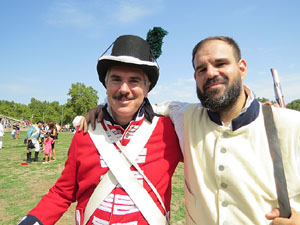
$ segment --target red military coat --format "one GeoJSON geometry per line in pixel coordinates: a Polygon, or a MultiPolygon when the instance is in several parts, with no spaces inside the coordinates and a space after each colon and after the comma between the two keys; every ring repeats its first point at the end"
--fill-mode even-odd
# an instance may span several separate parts
{"type": "MultiPolygon", "coordinates": [[[[69,149],[68,156],[65,166],[61,176],[55,184],[41,200],[35,208],[28,213],[29,214],[37,217],[44,225],[53,224],[57,221],[68,208],[71,203],[77,201],[76,214],[77,224],[82,224],[84,211],[89,199],[100,180],[103,175],[107,172],[108,168],[103,163],[101,158],[89,135],[76,132],[69,149]]],[[[164,203],[168,212],[170,210],[171,192],[171,178],[179,161],[183,160],[178,141],[173,125],[168,117],[160,117],[158,122],[150,138],[145,146],[146,152],[144,156],[144,161],[137,163],[144,172],[144,173],[156,188],[164,203]]],[[[122,215],[114,213],[113,209],[109,212],[102,213],[97,209],[87,224],[93,224],[93,219],[100,215],[105,222],[109,220],[109,224],[120,223],[147,224],[147,222],[139,211],[126,213],[122,215]]],[[[144,180],[143,183],[144,187],[150,194],[163,213],[164,211],[152,190],[144,180]]],[[[119,195],[127,195],[122,187],[118,187],[110,194],[114,196],[119,195]]],[[[124,131],[123,138],[128,137],[126,133],[132,125],[136,125],[137,121],[132,121],[128,128],[124,131]]],[[[111,205],[112,209],[118,205],[118,201],[112,201],[111,205]]],[[[124,145],[126,141],[120,142],[124,145]]]]}

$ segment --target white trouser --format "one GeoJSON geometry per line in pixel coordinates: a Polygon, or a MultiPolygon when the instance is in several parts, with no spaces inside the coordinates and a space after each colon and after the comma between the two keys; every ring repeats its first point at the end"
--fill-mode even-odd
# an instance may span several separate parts
{"type": "Polygon", "coordinates": [[[0,137],[0,149],[2,149],[2,137],[0,137]]]}
{"type": "MultiPolygon", "coordinates": [[[[39,152],[40,146],[39,145],[39,141],[35,138],[32,139],[32,144],[33,144],[35,148],[35,152],[39,152]]],[[[30,151],[31,153],[31,148],[30,151]]]]}

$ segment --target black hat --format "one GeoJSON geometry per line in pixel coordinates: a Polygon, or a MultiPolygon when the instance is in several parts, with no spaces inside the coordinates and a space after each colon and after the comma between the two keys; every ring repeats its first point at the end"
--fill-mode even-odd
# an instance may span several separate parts
{"type": "Polygon", "coordinates": [[[126,66],[130,66],[141,69],[148,75],[149,80],[151,83],[149,91],[156,85],[159,75],[159,68],[154,56],[151,51],[149,44],[143,39],[137,36],[131,35],[124,35],[117,38],[113,44],[111,55],[101,56],[98,61],[97,67],[97,71],[99,76],[99,79],[105,87],[105,78],[107,71],[111,66],[122,65],[126,66]]]}

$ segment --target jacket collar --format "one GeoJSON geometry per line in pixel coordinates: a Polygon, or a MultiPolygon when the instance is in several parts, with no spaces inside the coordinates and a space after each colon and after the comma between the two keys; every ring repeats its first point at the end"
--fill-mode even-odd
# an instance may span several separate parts
{"type": "MultiPolygon", "coordinates": [[[[126,129],[128,125],[129,125],[131,121],[127,124],[125,125],[121,125],[116,122],[113,118],[111,108],[109,104],[107,102],[103,108],[102,107],[103,115],[104,120],[108,121],[112,125],[118,125],[122,127],[124,129],[126,129]]],[[[144,101],[138,110],[134,115],[132,121],[139,121],[144,118],[144,101]]]]}
{"type": "MultiPolygon", "coordinates": [[[[259,114],[259,108],[260,110],[259,104],[252,91],[246,87],[245,89],[247,93],[247,100],[245,106],[242,110],[238,117],[234,118],[231,123],[231,127],[233,131],[238,129],[249,124],[257,118],[259,114]]],[[[214,122],[219,125],[223,125],[223,124],[218,113],[207,110],[209,118],[214,122]]]]}

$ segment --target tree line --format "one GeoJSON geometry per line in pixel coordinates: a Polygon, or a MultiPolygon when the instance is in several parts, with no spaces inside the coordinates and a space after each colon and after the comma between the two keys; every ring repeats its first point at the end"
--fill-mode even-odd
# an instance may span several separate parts
{"type": "MultiPolygon", "coordinates": [[[[287,104],[286,107],[287,108],[295,110],[300,111],[300,99],[296,99],[298,100],[295,100],[287,104]]],[[[268,101],[274,104],[275,103],[277,102],[273,101],[272,101],[268,99],[263,97],[263,98],[258,97],[257,99],[259,99],[257,100],[263,103],[268,101]]]]}
{"type": "Polygon", "coordinates": [[[72,85],[67,94],[69,97],[66,104],[60,105],[58,101],[49,102],[47,101],[41,101],[32,97],[29,105],[17,103],[13,101],[0,100],[0,114],[11,117],[16,118],[14,119],[33,121],[31,122],[35,123],[40,120],[46,121],[52,121],[57,122],[62,125],[67,124],[72,124],[73,119],[77,115],[86,115],[89,109],[95,107],[98,103],[98,98],[97,91],[90,86],[87,87],[84,83],[77,83],[72,85]]]}

